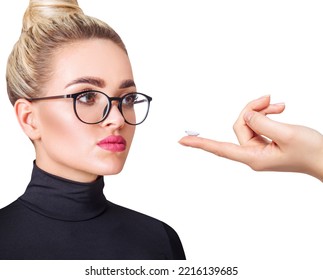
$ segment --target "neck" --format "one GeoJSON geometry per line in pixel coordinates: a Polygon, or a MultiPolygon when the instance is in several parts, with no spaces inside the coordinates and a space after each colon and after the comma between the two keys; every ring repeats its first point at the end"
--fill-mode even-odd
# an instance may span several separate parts
{"type": "Polygon", "coordinates": [[[65,179],[83,183],[90,183],[96,181],[98,177],[98,175],[82,171],[75,168],[69,168],[66,166],[61,166],[52,162],[48,162],[42,157],[38,156],[35,162],[36,166],[40,168],[42,170],[48,173],[65,179]]]}
{"type": "Polygon", "coordinates": [[[35,163],[30,182],[25,193],[20,197],[20,201],[28,207],[42,215],[59,220],[72,221],[77,221],[90,219],[102,213],[106,207],[106,200],[103,193],[104,183],[103,177],[99,176],[94,182],[89,183],[77,182],[48,173],[40,168],[35,163]]]}

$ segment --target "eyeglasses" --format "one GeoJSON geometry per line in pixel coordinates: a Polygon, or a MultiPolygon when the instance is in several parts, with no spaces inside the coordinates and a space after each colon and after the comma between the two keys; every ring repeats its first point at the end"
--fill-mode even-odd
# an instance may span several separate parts
{"type": "Polygon", "coordinates": [[[26,99],[30,101],[49,100],[63,98],[73,98],[73,105],[75,114],[80,121],[87,124],[96,124],[105,120],[109,114],[113,101],[118,101],[118,108],[126,123],[133,125],[138,125],[145,121],[148,114],[150,105],[152,98],[144,94],[136,92],[129,93],[121,97],[110,97],[102,92],[94,90],[89,90],[82,92],[64,95],[33,98],[26,99]]]}

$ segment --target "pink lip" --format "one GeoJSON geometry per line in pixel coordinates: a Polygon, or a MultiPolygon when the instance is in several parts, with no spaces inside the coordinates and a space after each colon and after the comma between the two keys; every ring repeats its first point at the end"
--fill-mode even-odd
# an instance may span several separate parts
{"type": "Polygon", "coordinates": [[[101,148],[112,152],[121,152],[125,150],[126,148],[126,140],[121,136],[119,136],[111,135],[99,141],[97,145],[101,148]]]}

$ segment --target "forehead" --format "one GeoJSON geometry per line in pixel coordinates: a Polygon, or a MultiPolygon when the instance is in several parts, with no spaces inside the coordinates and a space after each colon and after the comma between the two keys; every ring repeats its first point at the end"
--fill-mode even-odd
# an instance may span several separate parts
{"type": "Polygon", "coordinates": [[[64,87],[77,78],[85,76],[91,76],[98,77],[106,82],[107,85],[119,84],[121,80],[133,79],[133,76],[130,62],[128,56],[124,50],[113,42],[105,39],[90,39],[87,40],[75,42],[62,47],[58,50],[53,58],[52,65],[53,73],[51,81],[53,85],[60,88],[64,87]]]}

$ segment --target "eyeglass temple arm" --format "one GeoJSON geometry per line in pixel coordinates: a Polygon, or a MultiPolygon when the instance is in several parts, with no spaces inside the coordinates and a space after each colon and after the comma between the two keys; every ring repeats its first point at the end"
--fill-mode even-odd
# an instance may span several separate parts
{"type": "Polygon", "coordinates": [[[152,101],[152,98],[147,96],[146,98],[148,99],[144,100],[135,101],[134,104],[140,104],[138,103],[148,102],[152,101]]]}
{"type": "Polygon", "coordinates": [[[30,101],[45,100],[55,99],[66,98],[73,98],[73,95],[72,94],[69,94],[65,95],[53,96],[41,97],[29,98],[26,100],[30,101]]]}

